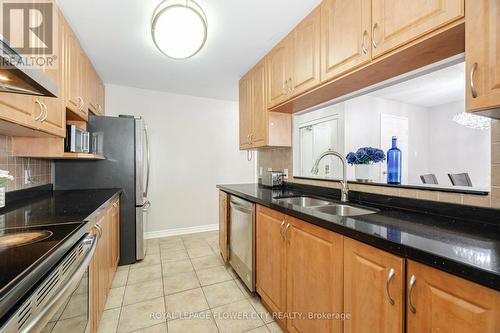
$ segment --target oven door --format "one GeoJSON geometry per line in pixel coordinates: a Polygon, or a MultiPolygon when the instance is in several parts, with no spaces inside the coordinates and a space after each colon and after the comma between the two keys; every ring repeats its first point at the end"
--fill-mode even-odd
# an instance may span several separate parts
{"type": "Polygon", "coordinates": [[[89,266],[96,248],[100,234],[92,235],[88,234],[73,248],[35,289],[7,321],[0,331],[2,333],[36,333],[40,332],[63,333],[69,332],[74,333],[90,333],[89,273],[89,266]]]}

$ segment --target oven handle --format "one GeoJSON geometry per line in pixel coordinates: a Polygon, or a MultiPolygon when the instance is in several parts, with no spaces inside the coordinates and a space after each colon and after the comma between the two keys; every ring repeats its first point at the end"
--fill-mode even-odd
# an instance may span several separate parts
{"type": "Polygon", "coordinates": [[[100,236],[99,234],[93,235],[89,235],[84,238],[83,243],[87,248],[87,253],[79,266],[73,274],[48,303],[44,306],[43,310],[24,327],[20,333],[36,332],[41,331],[59,309],[60,305],[62,305],[73,292],[77,286],[89,266],[97,246],[100,236]]]}

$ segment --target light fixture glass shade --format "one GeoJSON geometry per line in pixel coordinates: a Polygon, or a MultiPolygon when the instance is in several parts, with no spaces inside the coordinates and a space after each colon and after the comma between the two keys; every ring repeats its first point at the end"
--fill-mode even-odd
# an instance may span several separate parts
{"type": "Polygon", "coordinates": [[[483,116],[481,116],[466,112],[462,112],[457,114],[453,117],[453,121],[461,125],[472,129],[485,130],[489,129],[491,125],[491,119],[483,116]]]}
{"type": "Polygon", "coordinates": [[[207,22],[206,17],[201,7],[193,1],[168,1],[161,2],[153,14],[151,29],[153,41],[158,49],[167,56],[176,59],[186,59],[191,57],[198,53],[203,47],[207,38],[207,22]]]}

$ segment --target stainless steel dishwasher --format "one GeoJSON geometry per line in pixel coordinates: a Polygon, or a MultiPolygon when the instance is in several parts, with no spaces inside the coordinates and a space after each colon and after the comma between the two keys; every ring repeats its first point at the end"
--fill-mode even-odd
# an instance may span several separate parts
{"type": "Polygon", "coordinates": [[[229,228],[230,232],[229,239],[229,262],[230,264],[251,292],[255,291],[255,209],[254,204],[234,196],[230,197],[230,223],[229,228]]]}

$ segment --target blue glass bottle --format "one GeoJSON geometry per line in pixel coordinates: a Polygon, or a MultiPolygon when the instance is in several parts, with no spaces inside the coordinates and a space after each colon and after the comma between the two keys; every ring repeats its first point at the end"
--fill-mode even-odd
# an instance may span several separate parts
{"type": "Polygon", "coordinates": [[[393,136],[392,139],[392,147],[387,153],[387,184],[394,184],[398,185],[401,184],[401,172],[402,156],[401,150],[397,146],[397,137],[393,136]]]}

